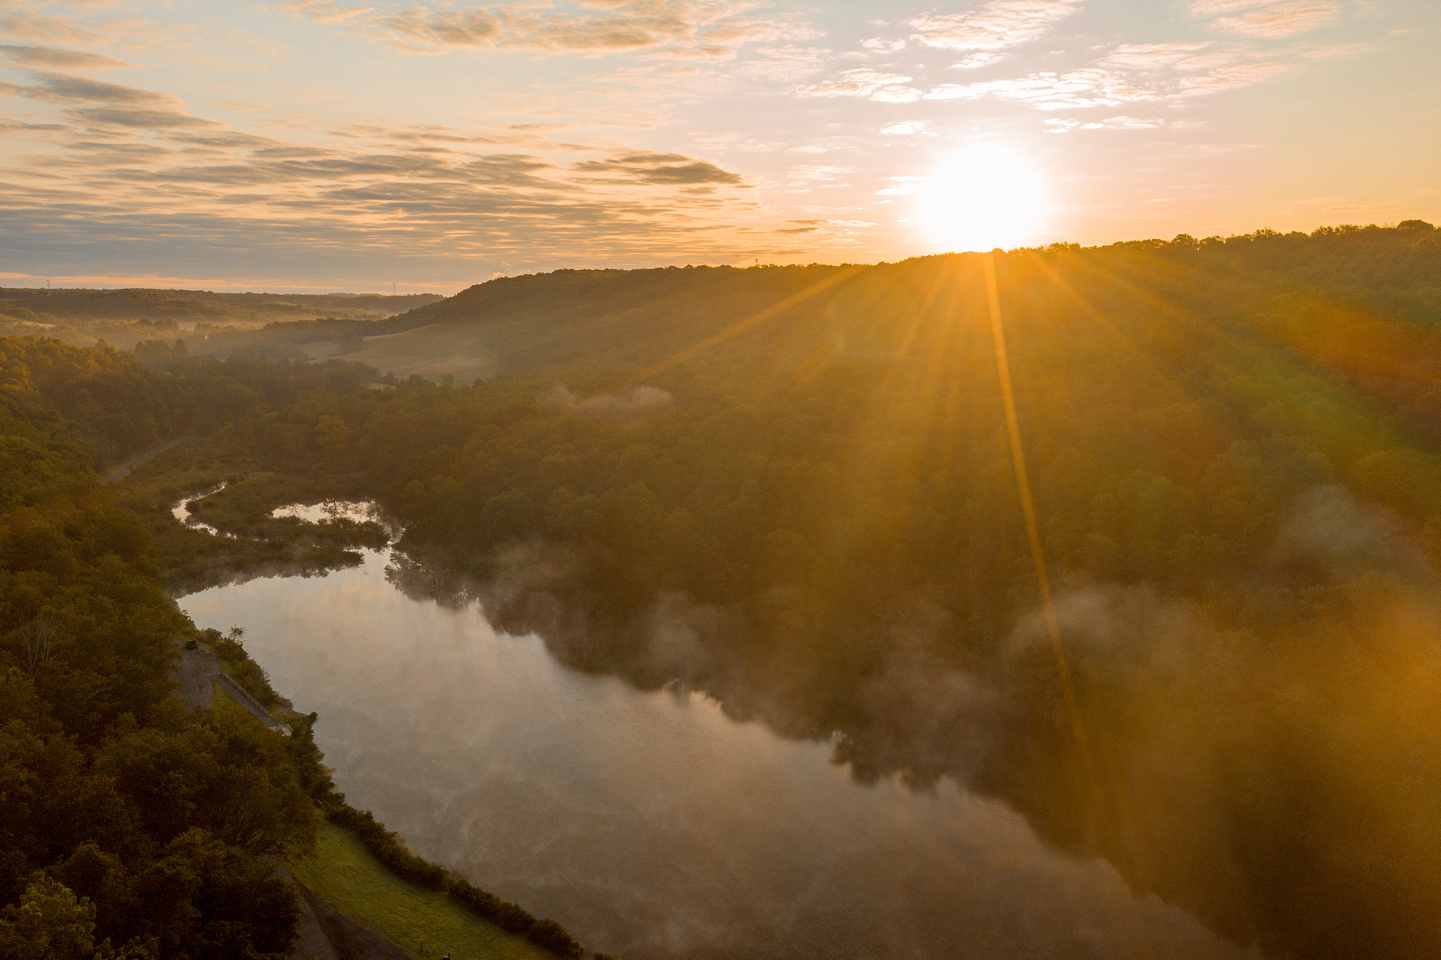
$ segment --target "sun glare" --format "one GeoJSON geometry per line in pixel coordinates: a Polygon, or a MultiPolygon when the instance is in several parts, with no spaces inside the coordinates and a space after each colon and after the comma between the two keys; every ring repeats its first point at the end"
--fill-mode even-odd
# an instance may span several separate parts
{"type": "Polygon", "coordinates": [[[1040,178],[1034,165],[1021,153],[998,146],[977,146],[945,158],[918,194],[920,213],[929,240],[945,251],[986,250],[1019,246],[1033,242],[1045,207],[1040,178]]]}

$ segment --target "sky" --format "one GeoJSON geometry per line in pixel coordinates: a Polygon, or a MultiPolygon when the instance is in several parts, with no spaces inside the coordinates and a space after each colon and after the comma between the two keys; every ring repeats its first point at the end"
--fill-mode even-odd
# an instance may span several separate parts
{"type": "Polygon", "coordinates": [[[487,4],[401,0],[0,0],[0,285],[133,286],[449,293],[492,277],[564,268],[894,260],[952,250],[1312,229],[1322,225],[1441,221],[1441,9],[1437,0],[967,0],[950,3],[759,0],[538,0],[487,4]]]}

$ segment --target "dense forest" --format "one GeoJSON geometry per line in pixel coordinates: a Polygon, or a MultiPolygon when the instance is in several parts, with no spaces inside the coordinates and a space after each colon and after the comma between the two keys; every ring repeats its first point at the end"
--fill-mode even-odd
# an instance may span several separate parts
{"type": "Polygon", "coordinates": [[[191,531],[144,509],[144,492],[119,501],[95,472],[176,436],[203,435],[236,418],[272,417],[312,395],[327,396],[362,389],[369,371],[343,364],[317,365],[190,359],[180,375],[149,370],[128,352],[70,347],[52,339],[0,338],[0,959],[13,960],[277,960],[289,956],[300,912],[293,886],[277,870],[277,862],[309,851],[320,815],[350,829],[393,872],[448,895],[482,917],[565,958],[584,954],[564,930],[413,856],[396,837],[336,792],[310,730],[318,717],[294,715],[234,635],[198,630],[168,596],[186,576],[217,576],[215,570],[320,569],[351,561],[347,547],[375,542],[377,531],[343,521],[305,531],[292,521],[262,539],[232,542],[191,531]],[[222,695],[208,709],[190,712],[177,696],[172,671],[182,644],[191,640],[213,651],[237,685],[269,709],[286,711],[290,736],[278,736],[222,695]]]}
{"type": "Polygon", "coordinates": [[[207,440],[170,454],[173,471],[269,477],[275,497],[249,487],[250,508],[217,495],[214,515],[259,515],[303,482],[379,501],[404,527],[407,562],[393,573],[408,590],[458,600],[475,596],[501,628],[539,631],[562,661],[652,687],[673,684],[711,693],[735,716],[758,717],[792,736],[828,737],[858,778],[899,775],[920,789],[946,776],[1022,810],[1052,843],[1111,859],[1138,890],[1153,891],[1274,957],[1433,956],[1441,946],[1441,752],[1430,734],[1441,720],[1436,561],[1441,542],[1441,236],[1428,223],[1395,226],[996,252],[864,266],[582,271],[492,281],[423,310],[413,333],[443,339],[450,330],[487,337],[501,375],[467,388],[413,379],[386,389],[310,391],[287,408],[236,417],[207,440]],[[986,271],[993,268],[1028,484],[1054,605],[1043,604],[1012,457],[986,271]]]}
{"type": "MultiPolygon", "coordinates": [[[[328,566],[370,534],[357,528],[301,537],[268,512],[295,499],[373,497],[403,529],[403,561],[390,573],[406,590],[456,603],[477,598],[500,629],[538,631],[558,658],[577,668],[698,690],[789,735],[832,739],[836,758],[862,780],[896,775],[920,790],[946,777],[1022,811],[1052,844],[1113,861],[1133,885],[1186,908],[1226,935],[1275,957],[1434,956],[1441,948],[1441,701],[1441,592],[1441,232],[1415,220],[1396,226],[972,254],[876,265],[581,271],[495,280],[395,320],[419,344],[484,339],[500,375],[465,387],[413,377],[383,388],[365,367],[153,354],[147,367],[111,351],[72,351],[34,340],[6,340],[3,624],[7,729],[5,821],[7,932],[52,901],[92,918],[115,951],[148,949],[147,871],[190,870],[173,935],[206,945],[242,935],[261,954],[286,921],[262,874],[235,867],[248,892],[205,901],[215,863],[249,864],[260,855],[207,818],[212,803],[262,802],[226,794],[227,769],[278,769],[279,755],[216,718],[186,722],[164,693],[170,635],[188,630],[162,596],[283,564],[328,566]],[[191,436],[109,499],[90,472],[183,433],[191,436]],[[215,792],[182,804],[143,793],[165,770],[202,762],[215,792]],[[205,537],[171,521],[169,502],[224,482],[195,512],[243,540],[205,537]],[[994,321],[1003,325],[1023,460],[1014,459],[994,321]],[[42,814],[45,793],[91,797],[83,817],[42,814]],[[51,623],[69,640],[39,663],[30,652],[51,623]],[[1031,551],[1022,491],[1033,500],[1039,551],[1031,551]],[[245,917],[216,914],[220,904],[249,904],[245,917]]],[[[306,841],[306,818],[273,776],[274,849],[306,841]]]]}
{"type": "Polygon", "coordinates": [[[0,639],[0,928],[0,957],[13,958],[281,957],[294,935],[298,908],[284,882],[274,875],[273,857],[305,847],[315,831],[310,799],[297,781],[291,752],[301,741],[283,741],[234,710],[187,716],[167,677],[180,638],[195,637],[194,629],[162,592],[142,519],[112,502],[89,465],[112,449],[134,450],[172,409],[162,388],[127,355],[68,349],[52,342],[0,340],[0,639]],[[109,417],[125,419],[132,427],[111,438],[102,432],[109,417]],[[112,393],[98,398],[89,392],[103,383],[112,393]]]}

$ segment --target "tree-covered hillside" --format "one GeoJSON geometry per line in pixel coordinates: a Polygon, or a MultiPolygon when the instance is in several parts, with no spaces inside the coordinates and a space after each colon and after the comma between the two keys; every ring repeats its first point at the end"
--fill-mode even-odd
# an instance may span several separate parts
{"type": "Polygon", "coordinates": [[[376,530],[347,522],[312,525],[273,523],[250,538],[227,540],[183,528],[147,500],[148,487],[117,499],[97,475],[151,446],[187,434],[199,439],[230,423],[294,413],[363,389],[372,371],[343,364],[313,365],[189,358],[166,371],[148,369],[131,354],[29,338],[0,338],[0,960],[278,960],[290,956],[300,909],[278,863],[312,847],[318,812],[343,825],[397,876],[443,892],[465,912],[531,942],[530,955],[583,956],[583,948],[563,930],[416,857],[367,813],[353,809],[335,790],[310,732],[317,715],[287,717],[294,736],[281,737],[220,694],[207,709],[181,703],[172,674],[182,644],[195,640],[211,651],[239,686],[269,709],[287,708],[236,638],[196,629],[166,593],[189,580],[278,567],[314,570],[350,561],[346,547],[375,541],[376,530]]]}
{"type": "MultiPolygon", "coordinates": [[[[441,366],[456,345],[478,336],[503,375],[562,363],[651,365],[778,312],[785,317],[746,340],[746,349],[782,347],[790,336],[795,349],[816,350],[816,335],[830,331],[834,341],[826,345],[833,356],[866,349],[888,358],[897,341],[887,338],[906,328],[934,292],[922,286],[925,260],[893,265],[732,268],[693,267],[640,270],[575,270],[495,279],[395,318],[391,325],[407,340],[426,343],[441,366]]],[[[1146,270],[1154,253],[1174,278],[1222,284],[1237,295],[1237,286],[1259,285],[1261,295],[1278,289],[1344,291],[1348,299],[1391,312],[1436,317],[1441,309],[1441,254],[1434,230],[1417,220],[1394,228],[1333,228],[1306,235],[1268,232],[1223,239],[1130,242],[1082,252],[1070,245],[1054,245],[1047,255],[1071,253],[1102,266],[1130,263],[1146,270]]],[[[382,352],[365,360],[386,370],[382,352]]]]}
{"type": "Polygon", "coordinates": [[[274,873],[273,857],[306,846],[315,832],[309,797],[296,781],[289,745],[235,710],[187,716],[167,676],[181,640],[196,634],[159,587],[145,523],[113,502],[88,464],[102,451],[128,452],[171,413],[163,383],[147,377],[130,356],[68,348],[54,342],[0,340],[0,906],[0,956],[8,958],[222,958],[282,956],[289,948],[298,914],[291,893],[274,873]],[[133,418],[134,429],[105,434],[111,417],[133,418]]]}
{"type": "Polygon", "coordinates": [[[466,327],[489,334],[502,376],[466,389],[412,381],[391,389],[323,395],[238,420],[191,460],[230,457],[376,498],[405,525],[409,590],[479,596],[500,627],[538,630],[563,661],[651,686],[679,682],[795,735],[835,738],[838,757],[863,778],[897,774],[920,786],[948,776],[1021,809],[1053,843],[1109,857],[1138,889],[1154,891],[1273,956],[1431,956],[1441,949],[1441,752],[1430,734],[1441,721],[1441,611],[1435,567],[1441,543],[1441,233],[1411,221],[1396,227],[1018,251],[867,266],[562,273],[494,281],[424,310],[430,332],[466,327]],[[1043,603],[1012,456],[987,278],[994,268],[1018,427],[1054,607],[1043,603]]]}

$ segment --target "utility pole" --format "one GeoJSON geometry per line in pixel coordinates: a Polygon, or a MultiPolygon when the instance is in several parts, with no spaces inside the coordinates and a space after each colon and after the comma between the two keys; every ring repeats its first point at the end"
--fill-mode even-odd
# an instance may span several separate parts
{"type": "Polygon", "coordinates": [[[392,286],[392,295],[395,296],[396,294],[396,282],[393,281],[392,286]]]}

